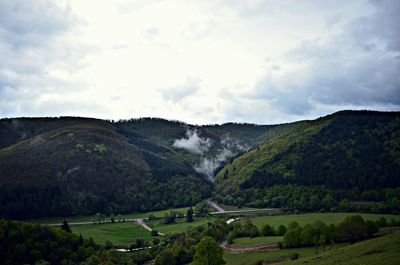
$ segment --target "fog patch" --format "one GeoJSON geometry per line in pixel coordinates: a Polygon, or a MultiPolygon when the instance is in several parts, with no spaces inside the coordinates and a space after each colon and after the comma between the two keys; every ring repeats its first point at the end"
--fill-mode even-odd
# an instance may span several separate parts
{"type": "Polygon", "coordinates": [[[201,155],[205,154],[209,150],[212,145],[212,140],[208,138],[205,138],[201,137],[197,130],[187,130],[186,134],[186,138],[182,138],[175,141],[173,145],[176,148],[183,149],[195,154],[201,155]]]}
{"type": "Polygon", "coordinates": [[[237,140],[232,138],[228,135],[224,135],[220,142],[222,148],[220,148],[218,152],[215,156],[209,157],[203,157],[200,162],[193,167],[195,171],[206,176],[210,181],[214,182],[215,172],[217,168],[218,168],[225,162],[229,159],[235,156],[240,152],[248,151],[251,147],[243,145],[237,140]]]}

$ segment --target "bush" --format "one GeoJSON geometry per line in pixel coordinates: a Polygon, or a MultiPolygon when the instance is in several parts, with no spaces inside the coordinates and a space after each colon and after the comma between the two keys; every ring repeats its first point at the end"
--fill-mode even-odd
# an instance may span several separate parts
{"type": "Polygon", "coordinates": [[[299,258],[299,253],[293,252],[295,253],[291,253],[290,252],[289,257],[291,260],[295,260],[299,258]]]}

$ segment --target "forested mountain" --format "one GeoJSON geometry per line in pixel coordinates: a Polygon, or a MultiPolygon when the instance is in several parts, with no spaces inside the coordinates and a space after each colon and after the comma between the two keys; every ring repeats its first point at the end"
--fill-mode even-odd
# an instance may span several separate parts
{"type": "Polygon", "coordinates": [[[159,119],[138,119],[116,122],[84,118],[64,117],[62,118],[24,118],[0,120],[0,215],[4,217],[23,218],[101,213],[122,213],[191,205],[212,194],[213,187],[208,177],[225,161],[260,143],[266,137],[277,137],[296,125],[268,126],[262,126],[246,124],[233,124],[209,126],[196,126],[174,121],[159,119]]]}
{"type": "Polygon", "coordinates": [[[356,190],[360,192],[371,190],[400,187],[400,113],[396,112],[348,111],[343,111],[312,121],[305,122],[285,135],[264,143],[260,146],[244,154],[225,166],[216,177],[216,190],[218,195],[240,197],[247,201],[265,198],[270,188],[276,185],[281,185],[282,195],[287,195],[293,187],[286,190],[282,187],[289,184],[308,187],[317,186],[322,186],[332,191],[347,191],[356,190]]]}
{"type": "Polygon", "coordinates": [[[400,187],[400,114],[395,112],[343,111],[312,121],[305,121],[280,125],[262,125],[230,123],[219,125],[196,126],[177,121],[149,118],[126,120],[116,122],[94,119],[69,117],[55,118],[21,118],[0,120],[0,213],[2,217],[22,218],[101,213],[125,213],[135,211],[143,211],[190,205],[210,196],[214,192],[215,198],[229,204],[240,204],[247,203],[254,206],[288,206],[302,210],[315,210],[320,204],[315,201],[328,201],[327,206],[344,198],[354,200],[390,201],[390,205],[397,205],[396,190],[390,191],[385,189],[400,187]],[[215,186],[211,181],[217,171],[215,186]],[[297,205],[299,201],[307,201],[301,206],[297,205]]]}

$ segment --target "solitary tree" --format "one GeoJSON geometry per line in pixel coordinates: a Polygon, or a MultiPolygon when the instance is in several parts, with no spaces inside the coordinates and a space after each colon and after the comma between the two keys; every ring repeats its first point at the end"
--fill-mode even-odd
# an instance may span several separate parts
{"type": "Polygon", "coordinates": [[[205,237],[196,245],[195,250],[195,255],[193,260],[192,265],[222,265],[226,263],[223,259],[223,251],[222,249],[213,238],[209,237],[205,237]]]}
{"type": "Polygon", "coordinates": [[[64,219],[62,224],[60,228],[65,231],[69,233],[70,233],[72,232],[69,225],[65,219],[64,219]]]}
{"type": "Polygon", "coordinates": [[[187,222],[193,222],[193,214],[194,212],[191,206],[187,211],[186,214],[186,218],[187,222]]]}

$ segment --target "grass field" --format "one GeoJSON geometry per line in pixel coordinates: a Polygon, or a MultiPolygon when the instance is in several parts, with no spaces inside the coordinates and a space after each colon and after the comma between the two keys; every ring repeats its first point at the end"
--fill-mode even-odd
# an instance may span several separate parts
{"type": "Polygon", "coordinates": [[[77,234],[81,234],[84,238],[88,238],[92,237],[95,242],[99,244],[103,244],[107,241],[111,241],[115,245],[120,246],[124,246],[128,247],[138,238],[142,238],[146,240],[150,240],[153,238],[150,233],[134,222],[121,222],[123,223],[105,224],[99,224],[81,225],[71,226],[72,231],[77,234]]]}
{"type": "MultiPolygon", "coordinates": [[[[315,250],[314,246],[309,248],[284,249],[277,249],[269,252],[263,253],[224,253],[224,260],[226,261],[226,265],[247,265],[254,264],[255,261],[260,260],[264,261],[266,265],[267,264],[281,262],[289,259],[289,255],[292,253],[298,253],[300,257],[309,257],[315,255],[315,250]]],[[[337,248],[344,246],[338,244],[332,247],[337,248]]]]}
{"type": "Polygon", "coordinates": [[[165,234],[170,233],[177,233],[184,232],[190,227],[194,227],[211,222],[212,222],[216,219],[213,217],[200,217],[198,218],[194,217],[194,221],[191,223],[185,222],[185,218],[177,219],[176,223],[170,224],[162,224],[161,221],[162,220],[146,221],[146,225],[147,224],[158,231],[165,234]]]}
{"type": "Polygon", "coordinates": [[[395,265],[400,264],[400,230],[391,234],[382,237],[369,240],[346,246],[345,247],[328,251],[322,254],[310,257],[306,257],[293,261],[282,263],[285,264],[303,264],[305,263],[311,265],[332,265],[337,264],[356,265],[360,264],[367,265],[373,265],[377,264],[382,265],[395,265]]]}
{"type": "Polygon", "coordinates": [[[251,238],[250,237],[238,238],[234,239],[232,246],[239,247],[255,247],[268,245],[277,243],[280,241],[282,241],[283,237],[277,236],[270,236],[266,237],[262,236],[263,237],[259,237],[251,238]]]}
{"type": "MultiPolygon", "coordinates": [[[[251,219],[253,223],[260,229],[261,229],[263,225],[268,224],[273,226],[277,228],[281,224],[287,226],[290,222],[295,221],[302,225],[310,224],[317,220],[321,220],[323,222],[327,224],[335,224],[341,222],[347,216],[355,215],[360,213],[311,213],[307,214],[289,215],[266,216],[260,217],[256,217],[251,219]]],[[[392,218],[397,219],[395,220],[400,220],[400,215],[394,215],[372,214],[359,214],[365,219],[376,220],[383,216],[388,220],[392,218]]]]}
{"type": "MultiPolygon", "coordinates": [[[[40,219],[26,220],[29,222],[35,223],[46,224],[61,223],[65,218],[69,223],[74,222],[91,222],[94,215],[91,216],[80,216],[64,217],[60,217],[44,218],[40,219]]],[[[152,214],[157,217],[163,217],[164,213],[169,213],[171,210],[180,212],[185,213],[189,207],[184,207],[180,208],[168,209],[165,210],[155,211],[143,213],[135,213],[123,215],[121,216],[125,219],[147,218],[150,214],[152,214]]],[[[110,218],[105,218],[108,219],[110,218]]]]}

